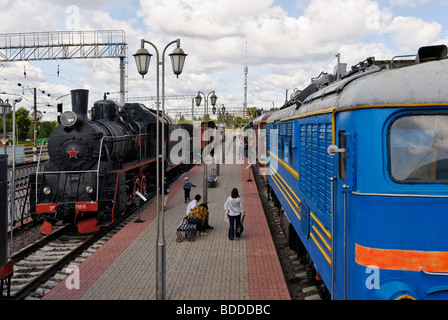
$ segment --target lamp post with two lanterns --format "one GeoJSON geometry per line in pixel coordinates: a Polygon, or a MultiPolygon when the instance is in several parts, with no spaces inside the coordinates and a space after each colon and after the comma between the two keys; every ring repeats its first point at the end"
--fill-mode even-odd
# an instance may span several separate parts
{"type": "Polygon", "coordinates": [[[218,112],[218,121],[221,114],[224,115],[226,109],[224,104],[221,105],[221,106],[217,108],[214,105],[212,109],[213,114],[215,114],[217,110],[218,112]]]}
{"type": "MultiPolygon", "coordinates": [[[[215,107],[217,99],[217,96],[215,95],[215,91],[213,91],[209,92],[207,96],[203,92],[199,91],[198,90],[198,94],[195,98],[196,106],[200,106],[202,99],[201,94],[203,95],[205,99],[204,106],[204,116],[205,118],[208,114],[208,101],[210,95],[210,101],[213,107],[215,107]]],[[[202,159],[204,163],[203,186],[203,202],[207,204],[207,189],[208,185],[207,176],[207,164],[205,161],[205,155],[203,152],[202,157],[202,159]]],[[[204,135],[204,133],[207,130],[208,126],[206,126],[203,132],[200,132],[200,134],[204,135]]],[[[204,136],[200,137],[200,141],[204,138],[202,137],[204,136]]],[[[208,124],[208,119],[207,122],[208,124]]]]}
{"type": "MultiPolygon", "coordinates": [[[[173,53],[169,54],[171,61],[174,74],[178,77],[182,72],[186,56],[187,56],[180,47],[180,38],[167,44],[162,53],[162,59],[160,62],[159,52],[156,46],[151,42],[141,39],[141,47],[134,56],[139,74],[143,77],[147,74],[149,68],[150,60],[152,55],[144,47],[146,43],[153,47],[156,53],[157,63],[157,102],[156,125],[156,150],[157,157],[156,166],[157,218],[156,262],[156,296],[157,300],[165,300],[166,288],[165,279],[166,281],[166,255],[164,225],[164,202],[162,201],[162,210],[160,210],[159,193],[161,191],[162,200],[164,196],[164,188],[160,188],[160,182],[164,183],[165,169],[164,161],[165,159],[165,148],[162,147],[162,153],[160,157],[159,136],[159,114],[160,100],[159,91],[160,65],[162,69],[162,116],[165,112],[165,52],[170,45],[176,43],[177,47],[174,49],[173,53]],[[161,162],[161,180],[159,176],[161,162]]],[[[162,144],[165,139],[164,132],[164,118],[162,118],[161,132],[161,138],[162,144]]]]}
{"type": "MultiPolygon", "coordinates": [[[[226,111],[224,104],[221,105],[221,106],[217,108],[214,105],[212,109],[214,115],[216,113],[216,109],[218,112],[218,117],[217,115],[218,123],[221,113],[224,117],[225,113],[225,109],[226,111]]],[[[220,160],[217,160],[216,163],[216,173],[218,177],[220,174],[220,160]]],[[[220,154],[219,156],[221,156],[220,154]]],[[[221,160],[221,157],[220,158],[221,160]]]]}

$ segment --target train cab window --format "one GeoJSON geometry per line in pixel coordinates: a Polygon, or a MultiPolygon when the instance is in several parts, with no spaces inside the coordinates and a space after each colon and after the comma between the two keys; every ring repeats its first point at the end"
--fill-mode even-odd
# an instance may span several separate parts
{"type": "MultiPolygon", "coordinates": [[[[338,165],[339,179],[345,181],[346,179],[347,156],[347,152],[343,152],[339,153],[338,165]]],[[[347,138],[345,135],[345,131],[339,131],[339,148],[347,148],[347,138]]]]}
{"type": "Polygon", "coordinates": [[[390,174],[393,180],[400,183],[448,183],[448,115],[444,114],[430,115],[409,115],[398,118],[390,125],[389,138],[389,168],[390,174]]]}

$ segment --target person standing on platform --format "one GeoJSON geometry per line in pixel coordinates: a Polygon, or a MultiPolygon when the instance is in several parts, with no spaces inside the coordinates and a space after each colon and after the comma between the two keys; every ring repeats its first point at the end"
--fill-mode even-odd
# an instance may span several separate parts
{"type": "MultiPolygon", "coordinates": [[[[243,202],[239,195],[237,188],[233,188],[231,192],[231,196],[228,197],[224,205],[224,208],[229,219],[229,229],[228,234],[229,240],[233,240],[235,236],[235,228],[240,224],[241,218],[241,214],[245,215],[245,211],[243,206],[243,202]]],[[[236,234],[237,240],[241,235],[236,234]]]]}
{"type": "Polygon", "coordinates": [[[244,146],[242,142],[241,142],[238,148],[238,160],[244,160],[244,146]]]}
{"type": "Polygon", "coordinates": [[[187,203],[187,201],[190,201],[190,192],[192,187],[196,187],[196,185],[195,185],[190,182],[188,177],[185,177],[184,180],[185,181],[184,184],[183,188],[184,190],[185,203],[187,203]]]}

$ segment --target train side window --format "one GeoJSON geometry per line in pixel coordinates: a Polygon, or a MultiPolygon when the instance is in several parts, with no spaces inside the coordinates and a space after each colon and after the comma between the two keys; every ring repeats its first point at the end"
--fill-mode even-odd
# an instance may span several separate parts
{"type": "MultiPolygon", "coordinates": [[[[343,180],[344,182],[346,179],[347,157],[347,153],[346,152],[343,152],[339,153],[338,165],[339,179],[343,180]]],[[[339,148],[347,149],[347,138],[345,135],[345,131],[339,131],[339,148]]]]}

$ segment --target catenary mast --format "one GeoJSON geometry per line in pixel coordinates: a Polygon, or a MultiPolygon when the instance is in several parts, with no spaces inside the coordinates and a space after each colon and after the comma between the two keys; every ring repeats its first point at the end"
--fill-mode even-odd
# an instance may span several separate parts
{"type": "Polygon", "coordinates": [[[246,41],[245,58],[245,66],[244,71],[245,77],[244,90],[244,94],[243,111],[243,119],[246,115],[247,109],[247,76],[248,72],[247,59],[247,39],[246,37],[246,41]]]}

